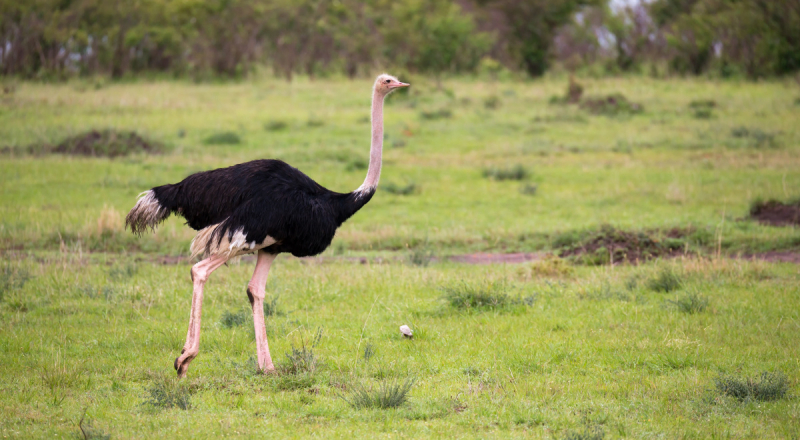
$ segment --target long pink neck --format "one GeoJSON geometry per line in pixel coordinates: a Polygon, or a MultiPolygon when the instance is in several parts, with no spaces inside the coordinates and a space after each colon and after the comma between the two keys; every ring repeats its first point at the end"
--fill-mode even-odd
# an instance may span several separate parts
{"type": "Polygon", "coordinates": [[[370,156],[368,171],[364,183],[355,191],[360,192],[374,191],[378,184],[380,176],[382,160],[383,134],[383,107],[385,95],[374,89],[373,91],[371,115],[372,129],[370,156]]]}

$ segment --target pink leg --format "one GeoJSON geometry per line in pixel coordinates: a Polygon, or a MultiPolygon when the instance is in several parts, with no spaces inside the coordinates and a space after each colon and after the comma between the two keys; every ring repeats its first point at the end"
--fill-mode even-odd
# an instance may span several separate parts
{"type": "Polygon", "coordinates": [[[214,255],[195,264],[191,269],[191,273],[193,284],[193,293],[190,317],[190,321],[187,334],[186,342],[179,357],[175,361],[174,366],[179,377],[184,377],[191,361],[196,357],[199,352],[199,347],[201,324],[201,314],[204,285],[211,273],[224,264],[227,260],[225,256],[214,255]]]}
{"type": "Polygon", "coordinates": [[[265,372],[275,371],[270,355],[265,326],[263,311],[263,302],[265,295],[265,287],[269,270],[272,263],[277,255],[268,253],[262,250],[258,252],[257,262],[255,270],[251,280],[248,284],[247,291],[250,302],[252,307],[256,341],[257,345],[257,356],[259,368],[265,372]]]}

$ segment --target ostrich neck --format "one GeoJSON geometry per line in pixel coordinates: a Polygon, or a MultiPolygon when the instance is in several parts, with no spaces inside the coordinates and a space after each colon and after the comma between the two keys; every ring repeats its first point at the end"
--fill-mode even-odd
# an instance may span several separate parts
{"type": "Polygon", "coordinates": [[[382,160],[383,132],[383,106],[385,96],[374,89],[372,98],[371,119],[372,124],[371,139],[370,158],[367,175],[364,182],[356,191],[362,193],[374,191],[378,184],[380,176],[382,160]]]}

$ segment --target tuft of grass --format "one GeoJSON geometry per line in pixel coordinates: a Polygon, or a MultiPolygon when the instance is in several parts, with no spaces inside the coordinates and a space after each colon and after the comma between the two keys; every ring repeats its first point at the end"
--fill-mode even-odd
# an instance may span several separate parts
{"type": "Polygon", "coordinates": [[[304,390],[313,388],[316,383],[315,378],[309,373],[303,373],[301,374],[283,375],[279,376],[275,379],[273,384],[276,389],[282,391],[289,391],[304,390]]]}
{"type": "Polygon", "coordinates": [[[741,401],[748,401],[752,400],[763,401],[769,401],[782,399],[787,395],[789,388],[789,383],[787,377],[781,371],[776,372],[763,372],[760,376],[751,378],[750,377],[740,378],[729,376],[721,376],[715,379],[716,390],[720,394],[729,396],[737,399],[741,401]]]}
{"type": "Polygon", "coordinates": [[[78,425],[80,431],[81,437],[85,440],[109,440],[111,437],[111,435],[106,433],[101,429],[93,426],[89,421],[85,419],[86,412],[85,411],[81,418],[78,425]]]}
{"type": "Polygon", "coordinates": [[[407,257],[408,263],[413,266],[424,267],[428,266],[435,255],[433,251],[425,247],[414,247],[409,253],[407,257]]]}
{"type": "Polygon", "coordinates": [[[777,147],[776,134],[756,128],[750,128],[742,126],[738,126],[731,130],[731,137],[750,140],[750,146],[756,148],[762,148],[766,147],[770,148],[777,147]]]}
{"type": "Polygon", "coordinates": [[[518,274],[524,278],[529,279],[542,276],[545,277],[558,277],[570,275],[573,271],[572,265],[565,259],[563,259],[555,255],[548,255],[547,257],[541,260],[533,262],[527,265],[521,265],[518,269],[518,274]]]}
{"type": "Polygon", "coordinates": [[[524,195],[532,196],[536,195],[538,190],[538,186],[535,184],[525,184],[520,187],[520,193],[524,195]]]}
{"type": "Polygon", "coordinates": [[[597,425],[587,425],[581,430],[573,430],[567,431],[563,439],[566,440],[603,440],[605,437],[605,432],[601,426],[597,425]]]}
{"type": "Polygon", "coordinates": [[[629,101],[622,93],[616,93],[605,96],[586,98],[581,102],[580,107],[594,114],[598,115],[613,116],[640,113],[643,111],[642,105],[629,101]]]}
{"type": "Polygon", "coordinates": [[[499,181],[508,180],[515,180],[520,181],[529,177],[531,173],[521,164],[518,164],[512,167],[502,168],[486,168],[482,171],[484,177],[499,181]]]}
{"type": "Polygon", "coordinates": [[[506,288],[505,284],[496,283],[472,284],[466,282],[462,282],[456,285],[443,287],[444,299],[449,303],[451,307],[462,310],[474,309],[477,310],[485,310],[498,309],[512,305],[518,302],[506,293],[506,288]]]}
{"type": "Polygon", "coordinates": [[[413,386],[415,379],[410,377],[401,383],[395,380],[382,382],[377,388],[369,388],[359,383],[353,386],[353,391],[349,398],[341,396],[349,405],[355,409],[387,409],[400,407],[407,401],[409,392],[413,386]]]}
{"type": "Polygon", "coordinates": [[[165,409],[178,408],[182,410],[188,410],[192,408],[191,397],[194,392],[186,382],[175,378],[164,375],[157,375],[150,386],[147,390],[148,395],[145,404],[157,409],[165,409]]]}
{"type": "Polygon", "coordinates": [[[346,167],[346,171],[351,171],[364,170],[368,168],[368,163],[365,159],[361,158],[354,158],[347,163],[346,167]]]}
{"type": "Polygon", "coordinates": [[[325,125],[325,121],[314,117],[310,117],[307,122],[307,126],[313,128],[321,127],[325,125]]]}
{"type": "Polygon", "coordinates": [[[205,137],[204,143],[207,145],[229,145],[240,144],[242,141],[239,135],[234,132],[229,131],[225,132],[221,132],[212,134],[206,138],[205,137]]]}
{"type": "Polygon", "coordinates": [[[5,295],[8,292],[20,289],[24,286],[31,277],[27,270],[16,268],[7,265],[3,265],[0,269],[0,302],[2,302],[5,295]]]}
{"type": "Polygon", "coordinates": [[[488,109],[492,110],[496,109],[500,107],[502,103],[501,99],[497,96],[496,95],[493,95],[486,97],[483,102],[485,108],[488,109]]]}
{"type": "Polygon", "coordinates": [[[430,120],[447,119],[452,118],[453,114],[451,110],[447,109],[439,109],[441,110],[427,111],[420,112],[420,117],[425,120],[430,120]]]}
{"type": "Polygon", "coordinates": [[[289,127],[287,121],[277,120],[270,120],[264,124],[264,129],[267,131],[281,131],[289,127]]]}
{"type": "Polygon", "coordinates": [[[404,186],[398,185],[392,182],[388,182],[388,183],[382,186],[382,189],[391,194],[400,195],[410,195],[416,193],[418,189],[417,185],[413,181],[404,186]]]}
{"type": "Polygon", "coordinates": [[[713,109],[717,106],[716,101],[712,100],[694,100],[689,103],[689,108],[693,111],[692,116],[696,119],[710,119],[713,115],[713,109]]]}
{"type": "Polygon", "coordinates": [[[674,300],[668,300],[668,303],[672,304],[678,311],[689,314],[695,314],[703,312],[707,308],[709,301],[708,299],[695,293],[688,293],[674,300]]]}
{"type": "Polygon", "coordinates": [[[296,348],[293,344],[290,352],[285,353],[287,361],[280,369],[287,374],[312,373],[317,369],[319,359],[313,351],[320,341],[322,336],[322,328],[319,328],[316,334],[312,340],[309,346],[306,346],[304,339],[300,348],[296,348]]]}
{"type": "Polygon", "coordinates": [[[681,287],[681,279],[671,268],[664,268],[654,276],[647,280],[646,285],[648,289],[658,292],[668,293],[681,287]]]}
{"type": "Polygon", "coordinates": [[[278,309],[278,295],[272,297],[268,301],[265,297],[263,304],[263,313],[265,318],[278,315],[282,315],[281,314],[278,309]]]}
{"type": "MultiPolygon", "coordinates": [[[[248,314],[246,310],[242,310],[235,312],[225,311],[220,319],[220,323],[223,327],[228,328],[238,327],[243,325],[251,319],[250,314],[248,314]]],[[[265,310],[267,304],[265,302],[265,310]]]]}
{"type": "Polygon", "coordinates": [[[374,356],[375,352],[373,345],[368,343],[365,347],[363,357],[364,362],[369,362],[372,357],[374,356]]]}
{"type": "Polygon", "coordinates": [[[114,280],[120,280],[124,279],[131,278],[137,273],[138,269],[135,264],[127,264],[123,266],[116,266],[112,267],[109,271],[109,277],[114,280]]]}

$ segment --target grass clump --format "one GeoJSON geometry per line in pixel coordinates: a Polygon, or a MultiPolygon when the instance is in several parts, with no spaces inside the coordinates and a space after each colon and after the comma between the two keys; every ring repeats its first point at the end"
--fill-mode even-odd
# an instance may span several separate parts
{"type": "Polygon", "coordinates": [[[491,96],[486,97],[483,102],[485,108],[488,109],[493,110],[498,108],[501,106],[502,102],[499,97],[495,95],[491,95],[491,96]]]}
{"type": "Polygon", "coordinates": [[[267,131],[281,131],[289,127],[287,121],[277,120],[270,120],[264,124],[264,129],[267,131]]]}
{"type": "Polygon", "coordinates": [[[715,379],[716,390],[719,394],[729,396],[741,401],[769,401],[782,399],[787,395],[789,388],[789,383],[787,377],[781,372],[763,372],[760,376],[740,378],[729,376],[721,376],[715,379]]]}
{"type": "Polygon", "coordinates": [[[673,300],[668,300],[668,303],[672,304],[678,311],[689,314],[696,314],[705,311],[709,303],[708,299],[695,293],[690,293],[673,300]]]}
{"type": "Polygon", "coordinates": [[[483,175],[484,177],[499,181],[508,180],[515,180],[520,181],[529,177],[531,173],[521,164],[518,164],[512,167],[502,168],[487,168],[483,170],[483,175]]]}
{"type": "Polygon", "coordinates": [[[316,383],[315,377],[308,373],[301,374],[283,375],[276,378],[274,384],[275,389],[281,391],[290,391],[303,390],[313,388],[316,383]]]}
{"type": "Polygon", "coordinates": [[[518,274],[526,279],[530,279],[538,277],[558,277],[570,275],[573,271],[572,265],[565,259],[563,259],[555,255],[548,255],[547,257],[541,260],[533,262],[527,265],[524,265],[518,268],[518,274]]]}
{"type": "Polygon", "coordinates": [[[1,303],[6,293],[22,288],[31,277],[28,271],[20,269],[15,269],[10,266],[4,265],[0,270],[0,301],[1,303]]]}
{"type": "Polygon", "coordinates": [[[413,181],[404,186],[389,182],[382,187],[382,189],[391,194],[400,195],[410,195],[415,193],[418,189],[417,185],[413,181]]]}
{"type": "Polygon", "coordinates": [[[765,148],[763,147],[772,148],[778,146],[775,133],[769,132],[756,128],[750,128],[742,126],[731,129],[731,136],[735,138],[748,140],[751,147],[756,148],[765,148]]]}
{"type": "Polygon", "coordinates": [[[144,403],[156,409],[165,409],[178,408],[182,410],[188,410],[192,408],[191,397],[194,392],[186,382],[163,375],[158,375],[154,380],[150,387],[147,389],[148,397],[144,403]]]}
{"type": "Polygon", "coordinates": [[[320,328],[312,340],[309,346],[307,347],[304,339],[300,348],[291,345],[291,352],[285,352],[286,362],[281,369],[285,374],[313,373],[317,368],[319,359],[313,351],[320,341],[322,336],[322,328],[320,328]]]}
{"type": "Polygon", "coordinates": [[[465,282],[451,286],[442,287],[444,298],[452,308],[463,310],[491,310],[503,308],[517,303],[511,296],[506,293],[506,285],[497,283],[473,284],[465,282]]]}
{"type": "Polygon", "coordinates": [[[622,93],[615,93],[606,96],[589,98],[584,99],[581,103],[580,107],[596,115],[614,116],[621,115],[629,115],[643,112],[643,108],[640,104],[629,101],[622,93]]]}
{"type": "Polygon", "coordinates": [[[138,153],[155,154],[163,152],[166,148],[163,144],[143,137],[133,131],[118,131],[110,129],[104,130],[92,130],[65,138],[55,146],[47,143],[32,144],[22,148],[22,152],[30,154],[45,154],[54,153],[70,155],[114,158],[138,153]]]}
{"type": "Polygon", "coordinates": [[[587,425],[581,430],[573,430],[567,431],[563,439],[566,440],[603,440],[605,437],[605,432],[601,426],[597,425],[587,425]]]}
{"type": "Polygon", "coordinates": [[[346,167],[346,171],[354,171],[367,169],[369,163],[365,159],[361,158],[354,158],[347,163],[346,167]]]}
{"type": "Polygon", "coordinates": [[[451,110],[447,109],[442,109],[438,110],[428,111],[423,111],[420,113],[420,117],[425,120],[430,120],[447,119],[452,118],[453,114],[451,110]]]}
{"type": "Polygon", "coordinates": [[[430,250],[425,247],[418,247],[411,249],[407,257],[407,261],[410,265],[414,266],[423,267],[427,267],[435,256],[434,251],[430,250]]]}
{"type": "Polygon", "coordinates": [[[538,190],[538,186],[535,184],[525,184],[520,187],[520,193],[524,195],[532,196],[536,195],[538,190]]]}
{"type": "Polygon", "coordinates": [[[240,311],[236,312],[225,311],[222,316],[220,320],[220,324],[224,327],[229,329],[234,327],[238,327],[243,325],[250,320],[250,316],[245,309],[240,311]]]}
{"type": "Polygon", "coordinates": [[[716,101],[712,100],[694,100],[689,103],[689,108],[693,111],[692,116],[696,119],[710,119],[713,115],[713,109],[717,106],[716,101]]]}
{"type": "Polygon", "coordinates": [[[664,268],[654,276],[647,280],[646,287],[651,290],[658,292],[668,293],[676,290],[680,288],[682,283],[680,278],[671,268],[664,268]]]}
{"type": "Polygon", "coordinates": [[[349,398],[342,397],[349,405],[355,409],[387,409],[400,407],[407,401],[409,392],[413,386],[415,378],[408,378],[401,383],[396,381],[384,381],[376,388],[368,388],[360,383],[353,387],[353,391],[349,398]]]}
{"type": "Polygon", "coordinates": [[[205,139],[204,142],[207,145],[229,145],[240,144],[242,141],[239,135],[234,132],[228,131],[226,132],[221,132],[212,134],[205,139]]]}

